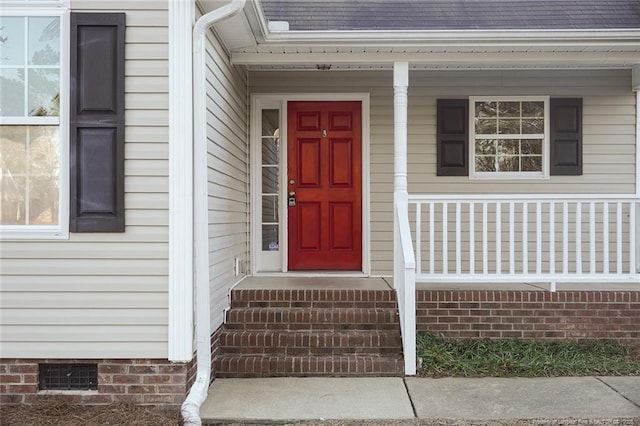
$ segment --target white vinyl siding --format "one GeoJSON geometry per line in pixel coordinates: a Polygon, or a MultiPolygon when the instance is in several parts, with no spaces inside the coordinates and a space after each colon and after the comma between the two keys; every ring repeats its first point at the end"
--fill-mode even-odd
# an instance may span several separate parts
{"type": "MultiPolygon", "coordinates": [[[[410,71],[408,94],[408,171],[409,193],[443,194],[494,193],[635,193],[635,95],[631,90],[631,72],[627,70],[507,70],[501,71],[410,71]],[[470,96],[542,96],[583,98],[583,155],[584,167],[582,176],[551,176],[548,180],[523,182],[517,180],[473,181],[466,177],[436,177],[436,100],[440,98],[457,98],[466,99],[470,96]]],[[[370,92],[371,110],[371,138],[370,143],[371,179],[371,245],[372,275],[390,275],[392,266],[393,116],[393,83],[391,71],[333,71],[325,72],[303,71],[282,72],[270,71],[255,71],[250,73],[251,93],[309,93],[370,92]]]]}
{"type": "Polygon", "coordinates": [[[223,323],[223,312],[229,305],[228,295],[231,286],[243,277],[244,271],[236,277],[235,270],[235,261],[239,260],[246,271],[249,248],[248,137],[247,73],[245,68],[231,66],[225,49],[211,30],[207,33],[206,58],[208,145],[209,266],[211,327],[212,333],[223,323]]]}
{"type": "Polygon", "coordinates": [[[167,358],[168,284],[168,74],[167,1],[83,1],[71,0],[71,9],[75,12],[126,12],[125,87],[126,128],[125,133],[125,189],[126,233],[70,234],[69,241],[3,241],[0,245],[1,270],[0,289],[1,356],[9,358],[167,358]]]}

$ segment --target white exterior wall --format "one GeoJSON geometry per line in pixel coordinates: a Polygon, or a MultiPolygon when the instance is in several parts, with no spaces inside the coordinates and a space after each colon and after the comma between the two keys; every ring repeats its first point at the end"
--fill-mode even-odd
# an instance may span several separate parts
{"type": "Polygon", "coordinates": [[[167,358],[168,280],[168,31],[167,1],[111,1],[71,0],[72,11],[81,12],[126,12],[125,119],[125,186],[126,232],[107,234],[71,234],[69,240],[43,241],[4,241],[0,242],[1,274],[0,282],[1,330],[0,356],[8,358],[167,358]]]}
{"type": "Polygon", "coordinates": [[[247,75],[245,68],[231,66],[226,51],[212,31],[210,31],[207,38],[206,51],[207,82],[208,166],[209,243],[211,330],[215,331],[223,322],[223,310],[229,306],[229,288],[244,276],[248,259],[249,245],[249,207],[248,166],[249,162],[248,125],[247,75]],[[236,258],[241,262],[241,274],[235,275],[236,258]]]}
{"type": "MultiPolygon", "coordinates": [[[[534,70],[522,71],[510,70],[506,71],[411,71],[409,79],[408,132],[408,170],[409,194],[490,193],[635,193],[635,95],[631,89],[631,70],[578,70],[556,71],[534,70]],[[441,98],[462,98],[482,95],[520,95],[524,96],[543,95],[554,97],[583,97],[583,176],[553,176],[547,180],[506,181],[472,181],[467,177],[436,177],[436,99],[441,98]]],[[[293,72],[255,71],[250,73],[251,93],[369,92],[371,102],[371,139],[370,143],[371,179],[371,244],[372,274],[390,275],[392,269],[393,129],[393,92],[392,71],[333,71],[325,72],[303,71],[293,72]]]]}

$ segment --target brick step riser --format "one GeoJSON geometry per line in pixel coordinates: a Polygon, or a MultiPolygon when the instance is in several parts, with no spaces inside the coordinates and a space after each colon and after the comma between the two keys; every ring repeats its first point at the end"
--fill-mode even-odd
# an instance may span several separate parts
{"type": "Polygon", "coordinates": [[[288,331],[295,332],[340,332],[375,331],[399,331],[399,324],[290,324],[286,323],[229,323],[225,324],[225,329],[229,331],[279,331],[284,332],[288,331]]]}
{"type": "Polygon", "coordinates": [[[237,355],[258,355],[281,356],[334,356],[351,355],[374,356],[398,356],[402,354],[401,349],[394,347],[382,348],[358,347],[349,348],[341,347],[312,348],[308,347],[267,347],[263,348],[259,347],[223,347],[219,349],[222,356],[237,355]]]}
{"type": "Polygon", "coordinates": [[[329,324],[357,326],[362,325],[367,329],[376,325],[399,325],[399,318],[395,310],[387,309],[319,309],[314,310],[286,308],[279,309],[267,308],[239,308],[228,311],[226,325],[241,324],[258,324],[263,325],[276,324],[325,325],[329,324]]]}
{"type": "Polygon", "coordinates": [[[369,308],[393,308],[397,307],[395,291],[357,290],[233,290],[231,308],[256,307],[294,307],[307,308],[311,307],[324,308],[346,308],[350,307],[369,308]]]}
{"type": "Polygon", "coordinates": [[[273,377],[314,376],[403,376],[403,363],[401,357],[387,358],[371,356],[341,356],[328,357],[306,356],[219,356],[214,361],[214,368],[215,376],[219,378],[273,377]]]}
{"type": "Polygon", "coordinates": [[[238,332],[226,331],[221,334],[219,340],[220,347],[223,351],[227,348],[321,348],[349,349],[364,348],[396,349],[400,351],[402,347],[401,337],[398,333],[372,332],[348,333],[337,333],[279,332],[238,332]]]}

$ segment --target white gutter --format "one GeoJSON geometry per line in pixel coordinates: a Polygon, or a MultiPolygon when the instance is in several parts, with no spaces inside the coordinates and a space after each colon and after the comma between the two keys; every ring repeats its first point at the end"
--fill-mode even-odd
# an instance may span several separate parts
{"type": "Polygon", "coordinates": [[[462,41],[481,44],[488,43],[497,43],[501,45],[505,43],[516,42],[528,44],[538,42],[554,45],[570,42],[582,44],[587,43],[625,43],[635,44],[639,43],[640,29],[588,29],[584,30],[558,29],[549,30],[513,29],[505,30],[403,30],[385,31],[375,30],[311,31],[307,30],[267,31],[264,35],[265,43],[286,41],[309,42],[324,42],[335,41],[340,44],[358,42],[372,42],[387,44],[397,43],[404,45],[413,41],[426,44],[437,43],[448,44],[462,41]]]}
{"type": "Polygon", "coordinates": [[[182,414],[185,426],[198,426],[202,425],[199,413],[200,406],[206,399],[211,376],[211,330],[209,292],[209,271],[207,165],[206,79],[205,45],[207,31],[213,24],[236,14],[243,9],[247,0],[233,0],[228,4],[210,12],[197,19],[193,29],[193,95],[194,99],[193,120],[194,182],[194,251],[196,322],[197,373],[195,381],[182,405],[182,414]]]}

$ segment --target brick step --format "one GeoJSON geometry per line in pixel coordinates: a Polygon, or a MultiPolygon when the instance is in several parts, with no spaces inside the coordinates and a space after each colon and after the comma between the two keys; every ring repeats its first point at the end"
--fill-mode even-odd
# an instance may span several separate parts
{"type": "Polygon", "coordinates": [[[402,344],[400,334],[396,331],[390,332],[376,331],[321,332],[299,331],[239,331],[225,330],[220,335],[220,354],[244,354],[293,355],[297,356],[308,355],[322,355],[369,354],[373,355],[402,354],[402,344]]]}
{"type": "Polygon", "coordinates": [[[226,330],[258,330],[262,329],[271,330],[289,330],[293,331],[300,330],[326,331],[363,330],[399,330],[399,319],[395,309],[366,308],[346,308],[340,309],[318,308],[313,309],[303,308],[233,308],[227,312],[227,320],[225,326],[226,330]]]}
{"type": "Polygon", "coordinates": [[[323,356],[280,356],[258,355],[219,355],[214,360],[214,371],[217,378],[275,377],[316,376],[404,376],[404,368],[402,356],[369,356],[365,355],[323,356]]]}
{"type": "Polygon", "coordinates": [[[279,289],[277,290],[232,290],[231,303],[232,308],[256,307],[327,308],[396,308],[396,296],[394,291],[390,290],[303,290],[279,289]]]}

